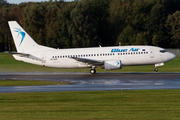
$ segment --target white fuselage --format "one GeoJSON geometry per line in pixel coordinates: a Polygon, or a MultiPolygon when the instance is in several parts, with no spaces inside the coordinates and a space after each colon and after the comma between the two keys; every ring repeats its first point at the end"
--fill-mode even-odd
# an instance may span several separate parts
{"type": "Polygon", "coordinates": [[[106,70],[121,69],[122,66],[141,65],[149,65],[154,64],[157,66],[165,65],[163,63],[171,60],[176,57],[175,55],[169,52],[168,52],[164,49],[159,47],[149,46],[123,46],[105,47],[87,48],[65,49],[56,49],[44,46],[37,44],[25,30],[15,21],[8,21],[8,22],[17,51],[18,52],[10,52],[12,53],[16,60],[24,61],[25,62],[43,66],[61,68],[78,68],[93,67],[90,71],[91,75],[96,73],[95,67],[100,67],[105,69],[106,70]]]}
{"type": "Polygon", "coordinates": [[[165,51],[165,49],[159,47],[149,46],[115,46],[113,47],[106,47],[86,48],[65,49],[55,49],[49,50],[35,51],[31,51],[29,52],[30,56],[28,57],[23,57],[15,55],[12,55],[16,58],[15,59],[26,62],[43,66],[61,68],[77,68],[92,67],[92,65],[84,62],[77,61],[71,58],[73,57],[82,58],[99,61],[103,61],[101,62],[107,61],[120,60],[122,65],[122,66],[143,65],[148,65],[162,63],[172,60],[175,56],[175,55],[169,52],[165,51]],[[36,59],[37,58],[42,59],[41,61],[36,59]],[[31,54],[32,55],[34,56],[32,58],[31,54]]]}

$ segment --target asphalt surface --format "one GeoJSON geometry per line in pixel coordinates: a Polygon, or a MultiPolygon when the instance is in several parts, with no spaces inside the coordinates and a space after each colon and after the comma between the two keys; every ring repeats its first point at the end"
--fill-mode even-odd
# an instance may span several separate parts
{"type": "Polygon", "coordinates": [[[0,87],[0,93],[22,92],[37,92],[58,91],[81,91],[102,90],[126,90],[147,89],[180,89],[180,73],[98,73],[94,75],[92,75],[88,73],[0,73],[0,80],[34,80],[55,81],[59,81],[72,82],[77,84],[71,85],[56,85],[34,86],[16,86],[0,87]]]}

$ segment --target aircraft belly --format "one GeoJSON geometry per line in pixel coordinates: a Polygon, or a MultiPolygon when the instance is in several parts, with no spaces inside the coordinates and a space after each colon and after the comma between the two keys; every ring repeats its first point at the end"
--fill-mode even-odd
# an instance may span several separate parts
{"type": "Polygon", "coordinates": [[[122,63],[123,66],[127,66],[140,65],[146,65],[158,63],[153,59],[149,59],[149,56],[147,57],[142,56],[144,57],[137,57],[139,56],[135,57],[132,58],[130,56],[129,58],[121,59],[122,63]]]}
{"type": "Polygon", "coordinates": [[[75,61],[77,60],[69,59],[65,59],[61,60],[53,61],[52,60],[53,64],[51,63],[48,64],[48,62],[46,66],[60,68],[82,68],[91,67],[87,64],[82,62],[75,61]]]}

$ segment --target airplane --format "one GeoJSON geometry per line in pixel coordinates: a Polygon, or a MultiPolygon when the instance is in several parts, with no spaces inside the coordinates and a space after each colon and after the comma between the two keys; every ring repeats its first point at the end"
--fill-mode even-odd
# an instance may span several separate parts
{"type": "Polygon", "coordinates": [[[60,68],[91,68],[90,71],[91,75],[96,73],[96,69],[95,68],[99,67],[108,70],[121,69],[123,65],[124,66],[148,65],[152,65],[155,64],[155,68],[154,71],[158,72],[157,66],[162,66],[166,62],[170,61],[176,57],[177,56],[173,54],[162,48],[154,46],[138,46],[134,45],[130,46],[126,46],[98,47],[83,48],[63,49],[57,49],[40,45],[36,43],[20,25],[15,21],[8,21],[9,26],[12,34],[17,51],[18,52],[11,52],[11,53],[15,59],[21,61],[25,62],[42,66],[60,68]]]}

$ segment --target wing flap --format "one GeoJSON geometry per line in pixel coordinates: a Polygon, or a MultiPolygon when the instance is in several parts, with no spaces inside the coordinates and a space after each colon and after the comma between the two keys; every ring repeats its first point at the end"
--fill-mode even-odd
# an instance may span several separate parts
{"type": "Polygon", "coordinates": [[[90,64],[91,65],[97,66],[102,65],[105,63],[103,61],[99,61],[90,59],[82,58],[75,57],[71,57],[71,58],[76,60],[77,61],[90,64]]]}

